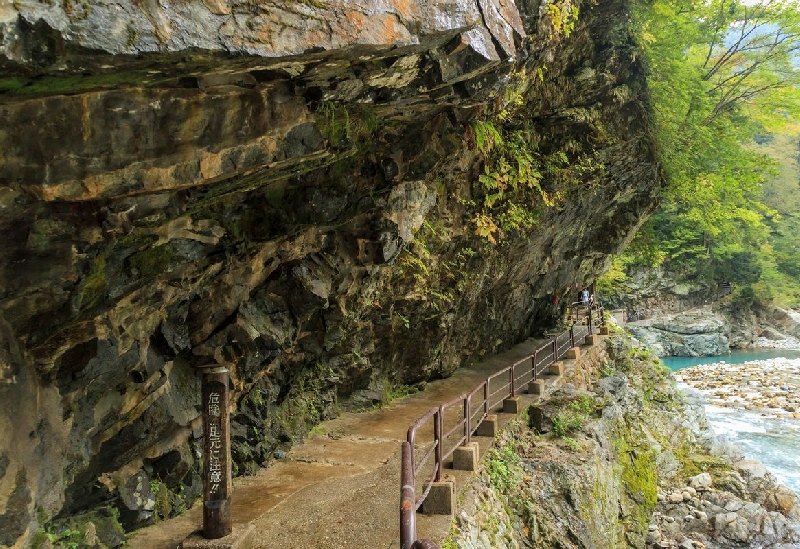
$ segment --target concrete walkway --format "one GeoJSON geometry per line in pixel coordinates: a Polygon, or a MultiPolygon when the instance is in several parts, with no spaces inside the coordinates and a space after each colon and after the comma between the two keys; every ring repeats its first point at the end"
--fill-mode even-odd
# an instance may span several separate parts
{"type": "MultiPolygon", "coordinates": [[[[359,413],[346,413],[322,424],[316,431],[323,433],[294,446],[284,459],[277,461],[254,476],[234,479],[233,510],[234,526],[252,523],[256,531],[246,546],[261,549],[379,549],[399,548],[399,491],[400,447],[410,424],[434,406],[454,398],[476,386],[489,375],[532,353],[541,341],[530,339],[505,352],[491,357],[472,367],[459,369],[450,378],[429,383],[423,392],[396,400],[382,409],[359,413]]],[[[128,549],[173,549],[202,524],[202,507],[197,504],[187,513],[136,532],[126,544],[128,549]]],[[[450,528],[451,517],[417,515],[418,536],[441,543],[450,528]]],[[[446,475],[456,481],[457,491],[468,481],[472,473],[445,469],[446,475]]],[[[492,440],[476,437],[483,455],[492,440]]],[[[522,395],[524,406],[536,398],[532,395],[522,395]]],[[[501,422],[512,417],[499,414],[501,422]]]]}

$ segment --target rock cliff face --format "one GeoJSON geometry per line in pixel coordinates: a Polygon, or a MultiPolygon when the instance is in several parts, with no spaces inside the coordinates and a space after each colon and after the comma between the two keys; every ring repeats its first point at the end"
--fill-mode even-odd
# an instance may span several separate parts
{"type": "Polygon", "coordinates": [[[730,350],[729,337],[732,328],[725,317],[707,307],[672,315],[667,315],[647,320],[629,323],[625,326],[632,334],[655,351],[658,356],[714,356],[728,354],[730,350]]]}
{"type": "Polygon", "coordinates": [[[711,356],[727,354],[731,348],[764,347],[795,348],[800,334],[800,315],[774,306],[737,298],[736,289],[731,286],[711,286],[695,283],[679,282],[675,275],[660,268],[649,269],[637,268],[631,270],[624,286],[614,289],[614,293],[601,296],[606,307],[624,309],[623,316],[631,321],[625,325],[635,337],[652,348],[660,356],[711,356]]]}
{"type": "Polygon", "coordinates": [[[250,473],[318,422],[344,407],[375,406],[403,385],[448,375],[464,361],[515,342],[550,323],[574,285],[591,282],[654,207],[660,180],[647,125],[647,98],[623,0],[596,3],[492,0],[441,2],[248,1],[24,1],[0,4],[0,230],[6,236],[0,258],[0,427],[0,545],[19,547],[35,542],[43,524],[88,513],[105,545],[120,543],[116,517],[129,529],[178,511],[198,494],[199,385],[195,367],[215,360],[230,367],[234,392],[233,429],[235,472],[250,473]]]}

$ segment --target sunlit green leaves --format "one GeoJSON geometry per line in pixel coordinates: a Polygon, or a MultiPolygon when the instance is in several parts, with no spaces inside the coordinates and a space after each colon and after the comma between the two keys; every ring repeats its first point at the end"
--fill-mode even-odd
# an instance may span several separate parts
{"type": "Polygon", "coordinates": [[[747,281],[762,270],[756,264],[770,252],[770,227],[777,222],[777,214],[762,203],[763,183],[774,175],[774,164],[769,157],[756,153],[751,145],[754,136],[783,128],[800,114],[800,63],[797,55],[800,50],[800,12],[796,1],[769,0],[753,5],[734,0],[656,0],[638,3],[636,14],[639,42],[644,50],[662,160],[669,181],[662,208],[649,222],[632,250],[650,250],[649,257],[662,258],[687,276],[715,279],[732,275],[731,262],[748,260],[747,281]]]}
{"type": "Polygon", "coordinates": [[[529,229],[534,225],[536,218],[534,210],[538,202],[549,206],[553,204],[553,199],[541,186],[543,175],[536,150],[537,140],[535,135],[524,130],[514,130],[505,135],[490,121],[477,121],[472,124],[476,147],[485,154],[484,172],[478,176],[479,193],[482,197],[481,211],[473,218],[476,235],[484,237],[492,244],[496,244],[499,238],[509,232],[529,229]]]}

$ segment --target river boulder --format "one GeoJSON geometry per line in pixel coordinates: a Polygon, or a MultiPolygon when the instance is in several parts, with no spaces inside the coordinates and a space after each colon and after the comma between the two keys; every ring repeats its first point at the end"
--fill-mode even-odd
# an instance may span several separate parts
{"type": "Polygon", "coordinates": [[[653,349],[660,356],[715,356],[729,353],[729,342],[730,324],[720,315],[707,308],[703,308],[662,317],[629,323],[627,327],[636,338],[653,349]]]}

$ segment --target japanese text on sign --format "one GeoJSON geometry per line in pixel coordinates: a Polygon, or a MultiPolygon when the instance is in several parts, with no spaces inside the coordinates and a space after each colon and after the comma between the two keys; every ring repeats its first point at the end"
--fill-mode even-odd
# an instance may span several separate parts
{"type": "Polygon", "coordinates": [[[220,397],[219,393],[211,392],[209,396],[208,412],[211,416],[216,417],[220,417],[220,397]]]}
{"type": "Polygon", "coordinates": [[[209,396],[208,406],[209,422],[208,442],[209,452],[209,479],[211,483],[210,491],[216,494],[223,479],[222,464],[220,457],[220,453],[222,446],[219,421],[220,413],[220,394],[212,391],[209,396]]]}

